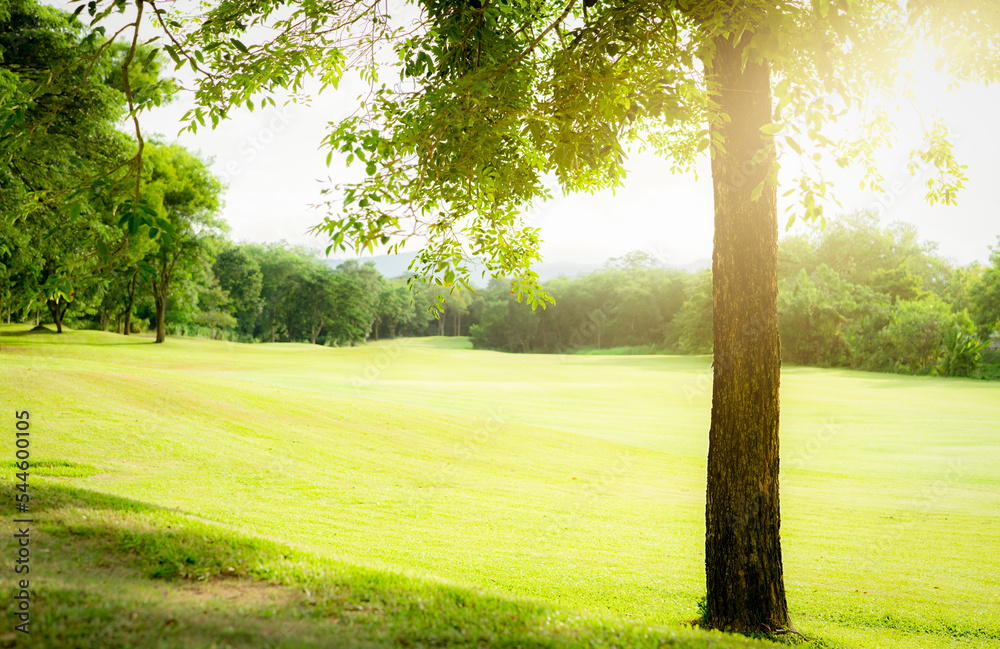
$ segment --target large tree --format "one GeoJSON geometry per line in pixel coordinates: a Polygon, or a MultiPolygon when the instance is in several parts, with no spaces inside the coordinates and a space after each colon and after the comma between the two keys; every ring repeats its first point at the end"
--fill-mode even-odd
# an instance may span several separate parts
{"type": "Polygon", "coordinates": [[[159,78],[160,61],[155,51],[137,44],[126,46],[86,27],[69,13],[28,0],[4,0],[0,2],[0,279],[5,297],[17,299],[21,308],[44,305],[61,333],[63,318],[77,295],[102,291],[99,286],[119,267],[128,264],[138,242],[117,226],[135,204],[134,185],[135,142],[117,127],[133,107],[160,104],[172,92],[173,83],[159,78]]]}
{"type": "Polygon", "coordinates": [[[248,253],[244,247],[227,245],[217,255],[213,265],[213,272],[219,283],[220,288],[227,292],[237,324],[239,333],[252,338],[255,323],[263,308],[261,294],[263,279],[259,265],[248,253]]]}
{"type": "Polygon", "coordinates": [[[197,272],[209,258],[212,250],[212,238],[226,227],[218,217],[220,182],[209,171],[205,162],[179,145],[155,144],[147,148],[143,169],[142,195],[160,219],[169,225],[170,231],[156,229],[151,237],[156,241],[144,260],[148,269],[148,279],[155,306],[155,341],[160,344],[166,340],[166,313],[172,289],[178,274],[197,272]]]}
{"type": "MultiPolygon", "coordinates": [[[[997,81],[1000,40],[1000,6],[988,1],[802,0],[693,1],[689,0],[427,0],[409,5],[347,0],[232,0],[213,6],[187,22],[159,13],[162,27],[174,32],[165,48],[178,60],[204,72],[189,125],[219,122],[234,105],[253,105],[258,91],[300,86],[303,75],[320,69],[326,82],[334,82],[346,64],[357,65],[374,85],[360,112],[332,130],[326,143],[366,169],[363,181],[330,189],[331,216],[317,229],[331,238],[331,247],[361,249],[387,243],[394,251],[414,236],[424,241],[412,269],[448,288],[468,283],[471,257],[481,259],[490,275],[514,277],[512,291],[536,305],[547,298],[530,266],[538,257],[539,233],[517,215],[551,193],[546,180],[553,175],[565,191],[592,190],[621,184],[629,142],[653,146],[685,170],[703,150],[710,155],[715,198],[714,303],[714,379],[706,515],[707,624],[745,632],[774,631],[790,627],[782,574],[778,488],[779,347],[776,310],[776,273],[778,146],[805,164],[790,186],[800,207],[792,216],[823,223],[822,201],[829,188],[812,158],[859,165],[867,186],[878,190],[883,180],[874,163],[874,149],[890,140],[892,109],[907,100],[907,78],[898,67],[923,42],[955,78],[997,81]],[[852,140],[840,140],[830,126],[848,110],[861,106],[852,140]],[[258,26],[274,27],[266,39],[258,26]]],[[[927,194],[931,201],[952,202],[964,179],[942,124],[934,124],[913,154],[914,165],[932,165],[927,194]]]]}

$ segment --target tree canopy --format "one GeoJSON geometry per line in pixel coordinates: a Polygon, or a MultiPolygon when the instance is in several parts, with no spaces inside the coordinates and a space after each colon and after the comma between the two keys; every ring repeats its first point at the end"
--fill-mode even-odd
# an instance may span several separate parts
{"type": "Polygon", "coordinates": [[[142,60],[129,59],[129,48],[100,36],[102,32],[88,29],[68,13],[27,0],[14,0],[0,4],[0,183],[0,274],[16,288],[3,299],[16,301],[15,308],[29,310],[43,304],[51,311],[57,326],[61,328],[62,317],[76,295],[86,292],[100,275],[111,270],[108,257],[126,250],[129,235],[118,227],[126,197],[134,143],[117,125],[127,115],[132,93],[152,105],[161,103],[173,85],[159,78],[159,61],[147,50],[142,60]],[[126,93],[126,70],[132,81],[126,93]]]}

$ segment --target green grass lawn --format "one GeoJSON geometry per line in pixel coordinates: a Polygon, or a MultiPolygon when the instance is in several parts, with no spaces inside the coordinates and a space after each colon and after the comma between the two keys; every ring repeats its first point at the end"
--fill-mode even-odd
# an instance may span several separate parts
{"type": "MultiPolygon", "coordinates": [[[[115,592],[107,616],[138,609],[137,628],[123,627],[121,638],[165,637],[214,637],[203,646],[469,645],[552,646],[661,643],[671,646],[758,646],[677,628],[697,616],[697,600],[703,593],[704,478],[711,386],[709,357],[513,355],[470,350],[465,339],[413,339],[339,350],[298,344],[248,345],[175,338],[154,346],[149,339],[100,333],[24,334],[25,327],[2,328],[0,373],[7,430],[12,431],[14,408],[32,411],[32,458],[52,462],[30,478],[44,508],[37,566],[53,628],[72,628],[73,601],[115,592]],[[210,592],[186,598],[178,593],[196,586],[210,592]],[[193,633],[192,619],[205,621],[204,634],[193,633]],[[246,588],[246,597],[213,591],[246,588]]],[[[784,565],[790,606],[796,628],[832,647],[1000,647],[1000,383],[785,367],[782,389],[782,488],[784,565]]],[[[4,534],[3,557],[12,557],[11,536],[4,534]]]]}

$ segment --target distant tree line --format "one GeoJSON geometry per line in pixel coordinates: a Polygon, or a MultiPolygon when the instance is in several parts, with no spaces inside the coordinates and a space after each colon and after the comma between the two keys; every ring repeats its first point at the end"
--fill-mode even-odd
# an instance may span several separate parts
{"type": "MultiPolygon", "coordinates": [[[[312,251],[283,244],[234,244],[220,235],[220,229],[207,230],[175,258],[164,258],[153,245],[154,258],[129,264],[122,262],[102,278],[81,285],[63,311],[59,325],[116,332],[125,335],[157,331],[161,318],[164,335],[188,335],[243,342],[302,342],[326,345],[354,345],[382,337],[456,334],[455,323],[467,333],[469,326],[460,319],[468,313],[469,295],[449,296],[441,320],[436,319],[431,308],[439,293],[446,296],[448,291],[418,283],[412,292],[405,277],[388,280],[379,273],[372,262],[344,261],[334,268],[312,251]],[[156,263],[152,270],[165,272],[149,275],[149,260],[156,263]]],[[[31,300],[33,290],[27,274],[17,274],[5,285],[7,322],[56,323],[51,313],[31,300]],[[11,307],[16,304],[34,306],[28,309],[11,307]]]]}
{"type": "MultiPolygon", "coordinates": [[[[825,230],[783,238],[779,247],[779,293],[778,316],[784,362],[796,364],[915,374],[1000,378],[1000,355],[995,349],[1000,321],[1000,245],[993,248],[989,267],[975,263],[957,268],[936,254],[936,245],[919,241],[914,226],[898,223],[883,228],[872,213],[856,213],[831,222],[825,230]]],[[[476,348],[523,352],[706,353],[712,352],[712,282],[710,270],[693,273],[662,268],[650,255],[635,253],[610,261],[605,269],[577,279],[556,279],[545,284],[557,303],[544,311],[523,309],[499,281],[479,295],[485,303],[469,334],[476,348]]]]}

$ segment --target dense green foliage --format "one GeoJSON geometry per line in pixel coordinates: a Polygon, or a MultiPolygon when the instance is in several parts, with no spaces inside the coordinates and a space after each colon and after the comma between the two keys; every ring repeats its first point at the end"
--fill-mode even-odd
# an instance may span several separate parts
{"type": "MultiPolygon", "coordinates": [[[[186,116],[191,130],[224,119],[233,107],[271,101],[275,88],[299,89],[303,71],[324,70],[323,83],[333,84],[345,68],[355,68],[372,86],[359,112],[333,126],[324,141],[331,155],[365,170],[363,180],[328,187],[329,217],[316,229],[329,236],[331,248],[363,250],[385,243],[398,248],[413,238],[424,244],[411,268],[438,284],[455,287],[471,280],[468,259],[480,259],[493,276],[510,279],[518,296],[545,300],[530,265],[539,259],[539,231],[521,220],[520,213],[552,195],[554,178],[566,192],[619,186],[625,178],[624,160],[630,147],[652,147],[673,161],[677,170],[687,169],[699,155],[725,148],[705,127],[729,120],[710,73],[716,47],[728,40],[742,47],[742,61],[767,64],[777,106],[766,133],[783,152],[782,160],[803,162],[788,191],[795,196],[789,217],[822,223],[831,188],[815,161],[855,167],[873,191],[884,185],[872,153],[892,142],[894,109],[905,105],[911,76],[899,73],[916,51],[957,78],[990,83],[997,78],[995,29],[1000,13],[979,3],[887,3],[878,1],[768,2],[418,2],[381,5],[342,0],[257,2],[238,0],[200,8],[165,24],[176,38],[164,45],[178,63],[199,70],[198,106],[186,116]],[[837,129],[849,111],[860,119],[856,129],[837,129]],[[248,32],[254,26],[271,26],[272,38],[248,32]]],[[[932,168],[925,197],[931,202],[953,203],[966,177],[953,155],[946,125],[933,123],[924,131],[925,142],[911,151],[912,170],[932,168]]],[[[778,163],[767,177],[772,192],[778,163]]]]}
{"type": "MultiPolygon", "coordinates": [[[[72,323],[131,333],[149,328],[246,340],[352,344],[383,336],[469,333],[478,347],[510,351],[562,352],[627,347],[690,353],[711,352],[712,295],[710,274],[662,269],[649,257],[635,252],[582,279],[554,279],[547,288],[559,303],[546,311],[528,312],[520,307],[521,291],[510,292],[508,280],[495,280],[477,295],[417,284],[418,292],[408,292],[405,279],[384,280],[370,267],[352,263],[335,270],[303,251],[274,246],[233,245],[221,238],[226,226],[216,217],[220,188],[203,161],[174,145],[146,144],[140,198],[157,222],[126,221],[114,171],[126,165],[133,142],[113,125],[127,114],[121,66],[128,50],[85,28],[67,13],[19,0],[3,4],[1,34],[4,137],[0,200],[4,208],[0,246],[1,293],[8,320],[39,319],[42,304],[58,327],[70,306],[72,323]],[[437,322],[427,317],[428,306],[448,296],[437,322]]],[[[986,347],[1000,324],[1000,253],[994,252],[990,267],[953,268],[916,240],[914,231],[898,225],[884,230],[862,214],[834,224],[823,234],[786,238],[781,247],[779,320],[785,360],[793,363],[915,373],[977,375],[986,347]]],[[[145,103],[166,97],[171,85],[159,79],[159,58],[145,50],[131,67],[132,87],[145,103]]],[[[316,60],[337,56],[320,48],[309,54],[316,60]]],[[[362,151],[376,140],[355,142],[362,151]]],[[[405,75],[423,75],[412,65],[405,75]]]]}
{"type": "MultiPolygon", "coordinates": [[[[68,309],[98,303],[115,292],[131,285],[152,239],[159,248],[170,245],[174,229],[169,219],[174,191],[149,185],[153,175],[172,175],[174,181],[192,177],[178,157],[165,165],[157,162],[171,147],[146,146],[146,169],[139,171],[143,147],[119,128],[122,119],[140,108],[163,103],[174,89],[173,81],[159,77],[160,61],[155,50],[134,43],[131,48],[106,37],[102,28],[87,29],[71,14],[28,0],[5,0],[0,3],[0,274],[0,304],[10,320],[12,311],[31,312],[46,308],[59,330],[68,309]]],[[[215,179],[207,179],[213,186],[206,197],[214,200],[219,190],[215,179]]],[[[186,154],[205,177],[203,163],[186,154]]]]}
{"type": "Polygon", "coordinates": [[[8,313],[12,307],[48,308],[58,324],[76,292],[90,286],[101,264],[94,249],[119,245],[123,235],[115,226],[107,196],[91,195],[72,211],[66,209],[66,196],[99,173],[120,165],[127,158],[128,138],[114,127],[124,113],[125,96],[114,87],[115,50],[103,50],[68,14],[24,0],[0,3],[0,202],[0,277],[3,281],[1,300],[8,313]]]}

